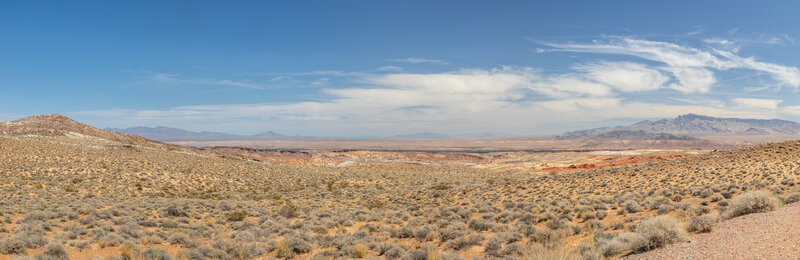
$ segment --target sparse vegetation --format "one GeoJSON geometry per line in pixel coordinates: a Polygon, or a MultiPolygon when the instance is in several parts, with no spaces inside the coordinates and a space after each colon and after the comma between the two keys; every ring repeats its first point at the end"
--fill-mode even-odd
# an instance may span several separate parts
{"type": "MultiPolygon", "coordinates": [[[[771,144],[739,151],[724,151],[661,162],[561,173],[538,173],[518,168],[490,169],[454,164],[421,164],[387,160],[353,164],[345,167],[311,164],[274,164],[250,160],[236,155],[157,144],[118,143],[101,140],[40,136],[14,137],[0,136],[0,173],[4,178],[0,208],[0,255],[23,255],[35,252],[42,257],[59,258],[66,252],[115,252],[114,256],[143,257],[149,259],[351,258],[422,259],[518,258],[597,259],[648,250],[687,239],[685,224],[690,232],[709,232],[720,217],[726,218],[773,210],[781,205],[780,196],[788,203],[799,200],[795,172],[786,169],[800,168],[800,161],[785,159],[800,151],[800,143],[771,144]],[[564,246],[565,241],[589,240],[576,246],[564,246]]],[[[504,157],[511,153],[494,153],[480,156],[504,157]]],[[[473,156],[454,153],[445,156],[473,156]]]]}

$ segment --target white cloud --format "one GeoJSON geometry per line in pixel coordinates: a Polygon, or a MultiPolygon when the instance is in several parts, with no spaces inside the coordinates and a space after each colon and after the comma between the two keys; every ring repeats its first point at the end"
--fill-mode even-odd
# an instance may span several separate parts
{"type": "Polygon", "coordinates": [[[387,61],[393,62],[410,63],[414,64],[427,63],[442,65],[445,65],[449,63],[443,60],[435,59],[416,58],[410,57],[412,58],[392,59],[391,59],[387,61]]]}
{"type": "Polygon", "coordinates": [[[382,66],[377,69],[377,71],[402,71],[402,68],[397,66],[393,66],[389,65],[391,66],[382,66]]]}
{"type": "Polygon", "coordinates": [[[322,78],[318,79],[311,83],[312,85],[321,86],[328,85],[330,78],[325,77],[327,78],[322,78]]]}
{"type": "Polygon", "coordinates": [[[229,86],[234,86],[250,88],[263,90],[264,88],[255,84],[249,82],[239,81],[225,80],[221,80],[216,82],[216,84],[220,85],[229,86]]]}
{"type": "MultiPolygon", "coordinates": [[[[669,72],[679,82],[670,86],[677,90],[689,93],[702,93],[708,91],[715,81],[713,72],[708,69],[725,70],[736,68],[765,72],[769,74],[779,83],[797,88],[800,84],[800,72],[798,68],[757,61],[753,58],[740,57],[732,52],[714,49],[706,50],[684,46],[672,43],[618,37],[606,42],[594,42],[589,44],[567,43],[563,44],[539,42],[542,44],[553,47],[552,51],[582,52],[589,53],[624,55],[633,56],[665,64],[662,70],[669,72]]],[[[713,43],[728,43],[722,39],[706,40],[713,43]]]]}
{"type": "Polygon", "coordinates": [[[716,81],[713,72],[703,68],[679,67],[664,67],[663,70],[671,72],[676,79],[677,82],[668,85],[671,88],[686,93],[704,93],[708,92],[716,81]]]}
{"type": "Polygon", "coordinates": [[[764,109],[777,109],[782,100],[774,99],[767,99],[745,98],[735,98],[731,100],[739,106],[751,108],[764,109]]]}
{"type": "Polygon", "coordinates": [[[576,69],[585,73],[585,77],[589,79],[609,86],[623,92],[632,92],[656,90],[664,86],[667,81],[669,81],[669,77],[654,69],[650,69],[646,65],[628,62],[603,62],[601,63],[577,66],[576,69]]]}
{"type": "MultiPolygon", "coordinates": [[[[537,134],[538,126],[600,121],[623,118],[647,119],[669,117],[689,113],[731,117],[770,118],[780,115],[800,115],[800,106],[780,106],[782,100],[729,97],[733,106],[703,94],[715,91],[713,86],[727,80],[714,72],[736,68],[769,74],[776,84],[798,86],[800,82],[798,69],[739,56],[733,52],[716,49],[703,50],[670,43],[621,38],[614,38],[607,43],[595,42],[587,44],[548,44],[556,51],[564,51],[622,55],[637,57],[647,61],[596,61],[570,66],[565,71],[554,73],[527,67],[501,67],[494,69],[468,69],[438,73],[404,73],[399,67],[391,66],[363,72],[327,71],[323,70],[297,73],[262,73],[276,81],[303,76],[308,77],[306,83],[324,86],[356,81],[358,87],[343,85],[321,88],[319,97],[311,101],[278,103],[184,106],[163,110],[114,110],[81,112],[82,116],[94,118],[105,126],[124,127],[131,123],[155,125],[159,124],[204,130],[239,132],[248,128],[255,132],[274,130],[295,134],[355,136],[359,135],[392,134],[426,131],[456,133],[490,131],[501,131],[512,134],[537,134]]],[[[174,74],[156,74],[151,80],[169,83],[187,83],[258,87],[249,81],[215,80],[188,80],[174,74]]],[[[402,59],[397,62],[435,63],[439,60],[415,59],[402,59]]],[[[720,40],[716,44],[726,44],[720,40]]]]}

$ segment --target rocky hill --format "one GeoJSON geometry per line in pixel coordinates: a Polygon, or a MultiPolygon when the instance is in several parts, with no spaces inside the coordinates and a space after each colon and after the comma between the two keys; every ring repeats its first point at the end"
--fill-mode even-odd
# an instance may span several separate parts
{"type": "MultiPolygon", "coordinates": [[[[684,140],[688,141],[699,140],[695,137],[722,136],[792,136],[800,134],[800,123],[784,120],[774,119],[770,120],[730,118],[719,118],[694,114],[685,114],[672,119],[664,119],[656,121],[642,121],[628,126],[606,127],[569,132],[551,137],[556,140],[684,140]]],[[[783,138],[787,140],[794,138],[783,138]]]]}
{"type": "Polygon", "coordinates": [[[608,129],[605,128],[601,129],[595,129],[580,131],[570,132],[553,137],[557,140],[669,140],[692,141],[699,140],[696,138],[683,135],[678,135],[667,133],[653,133],[640,130],[614,129],[608,129]]]}
{"type": "Polygon", "coordinates": [[[42,115],[32,116],[13,121],[0,122],[0,135],[7,136],[60,136],[76,138],[96,138],[128,145],[159,146],[165,146],[178,147],[138,136],[125,134],[103,130],[84,124],[80,123],[69,118],[58,114],[51,114],[49,115],[42,115]]]}
{"type": "Polygon", "coordinates": [[[759,135],[777,134],[792,135],[800,134],[800,123],[785,120],[773,119],[769,120],[755,119],[725,118],[721,118],[692,114],[681,115],[674,119],[664,119],[656,121],[644,121],[625,127],[626,130],[641,130],[647,132],[660,132],[676,134],[693,135],[715,135],[736,134],[759,135]]]}

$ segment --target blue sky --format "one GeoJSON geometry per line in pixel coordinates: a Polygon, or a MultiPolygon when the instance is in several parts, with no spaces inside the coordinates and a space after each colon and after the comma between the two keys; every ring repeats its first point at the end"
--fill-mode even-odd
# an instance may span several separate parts
{"type": "Polygon", "coordinates": [[[425,131],[454,134],[497,132],[509,135],[537,135],[591,127],[610,126],[691,113],[710,115],[800,120],[800,100],[797,91],[800,81],[800,32],[796,12],[800,7],[797,1],[744,2],[730,1],[549,1],[112,1],[1,1],[0,12],[0,120],[12,120],[26,115],[60,113],[99,127],[166,126],[189,129],[251,134],[271,130],[288,134],[330,136],[394,135],[425,131]]]}

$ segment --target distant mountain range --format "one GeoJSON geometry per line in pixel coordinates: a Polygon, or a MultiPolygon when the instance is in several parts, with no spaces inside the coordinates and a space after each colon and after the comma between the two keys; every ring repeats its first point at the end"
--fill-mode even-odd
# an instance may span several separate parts
{"type": "MultiPolygon", "coordinates": [[[[672,119],[664,119],[656,121],[643,121],[628,126],[606,127],[568,132],[562,134],[547,136],[504,138],[502,134],[490,133],[485,133],[458,135],[450,135],[428,132],[388,136],[365,136],[351,139],[360,140],[444,140],[493,139],[522,140],[669,140],[692,141],[704,136],[749,135],[800,135],[800,123],[790,121],[774,119],[770,120],[730,118],[719,118],[694,114],[685,114],[672,119]]],[[[215,132],[195,132],[181,129],[160,126],[156,127],[134,127],[123,129],[109,128],[105,130],[132,135],[136,135],[155,140],[171,142],[180,141],[216,141],[251,140],[341,140],[346,138],[295,136],[284,135],[270,131],[254,135],[239,135],[215,132]]]]}
{"type": "Polygon", "coordinates": [[[215,141],[238,140],[311,140],[320,138],[301,136],[288,136],[270,131],[254,135],[239,135],[224,133],[203,131],[205,132],[196,132],[174,128],[160,126],[156,127],[132,127],[123,129],[111,128],[106,128],[105,130],[127,134],[141,136],[150,139],[162,141],[215,141]]]}
{"type": "Polygon", "coordinates": [[[721,118],[692,114],[685,114],[672,119],[664,119],[656,121],[643,121],[628,126],[606,127],[570,132],[553,136],[553,139],[562,140],[642,140],[694,140],[698,137],[709,136],[748,135],[800,135],[800,123],[784,120],[775,119],[769,120],[755,119],[721,118]]]}
{"type": "Polygon", "coordinates": [[[724,134],[729,135],[761,135],[774,134],[795,135],[800,134],[800,123],[785,120],[773,119],[769,120],[755,119],[725,118],[721,118],[692,114],[686,114],[673,119],[664,119],[656,121],[643,121],[627,127],[630,130],[642,130],[648,132],[663,132],[667,133],[691,135],[695,136],[724,134]]]}
{"type": "MultiPolygon", "coordinates": [[[[197,132],[180,129],[161,126],[155,127],[132,127],[123,129],[113,128],[106,128],[105,130],[132,135],[141,136],[150,139],[168,142],[191,141],[220,141],[243,140],[340,140],[345,138],[324,137],[294,136],[285,135],[270,131],[254,135],[240,135],[217,132],[197,132]]],[[[366,136],[351,138],[355,140],[443,140],[466,139],[487,139],[501,136],[500,134],[492,133],[483,133],[469,134],[461,136],[454,136],[428,132],[388,136],[366,136]]]]}

